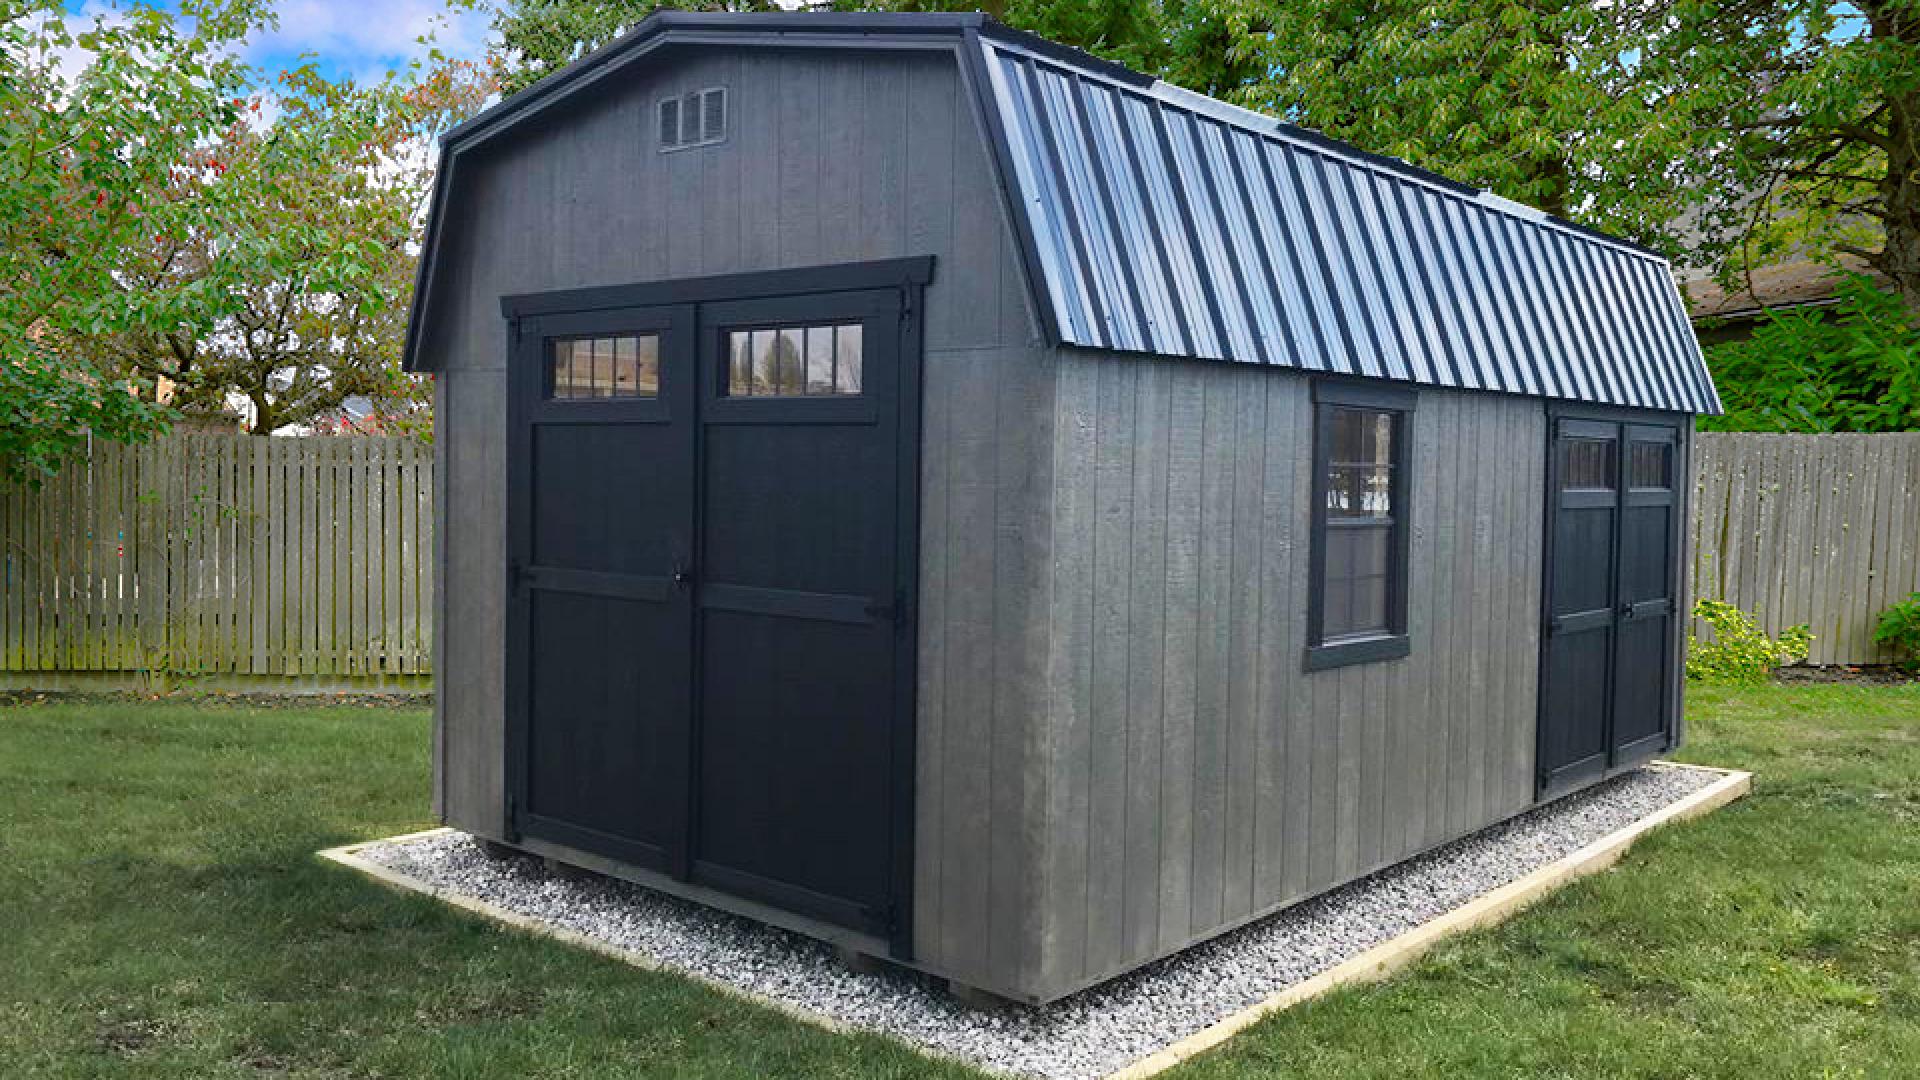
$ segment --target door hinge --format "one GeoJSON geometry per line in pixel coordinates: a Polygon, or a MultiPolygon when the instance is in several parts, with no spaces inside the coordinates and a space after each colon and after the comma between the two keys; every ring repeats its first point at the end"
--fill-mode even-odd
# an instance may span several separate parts
{"type": "Polygon", "coordinates": [[[903,321],[910,319],[914,313],[914,299],[916,290],[910,286],[901,286],[900,313],[903,321]]]}
{"type": "Polygon", "coordinates": [[[510,560],[508,566],[508,582],[510,595],[518,596],[524,591],[526,575],[522,564],[517,560],[510,560]]]}
{"type": "Polygon", "coordinates": [[[521,838],[521,832],[518,814],[517,797],[510,791],[505,798],[505,830],[510,841],[518,842],[521,838]]]}

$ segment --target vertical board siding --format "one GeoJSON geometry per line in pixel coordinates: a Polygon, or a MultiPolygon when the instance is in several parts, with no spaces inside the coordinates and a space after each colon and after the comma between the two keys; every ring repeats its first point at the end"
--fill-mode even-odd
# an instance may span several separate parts
{"type": "MultiPolygon", "coordinates": [[[[1880,612],[1920,588],[1920,433],[1811,435],[1701,432],[1694,437],[1692,511],[1689,529],[1688,611],[1697,598],[1721,600],[1756,616],[1770,636],[1797,624],[1809,624],[1814,636],[1808,661],[1821,665],[1890,663],[1898,657],[1872,639],[1880,612]]],[[[1711,631],[1695,620],[1692,632],[1706,636],[1711,631]]]]}
{"type": "Polygon", "coordinates": [[[168,682],[273,677],[297,686],[397,685],[396,676],[431,672],[433,583],[411,559],[433,546],[433,516],[415,492],[433,487],[432,447],[402,437],[272,438],[185,433],[137,447],[98,441],[37,491],[9,485],[0,494],[0,675],[16,686],[106,684],[130,679],[168,682]],[[334,466],[350,453],[360,468],[343,477],[334,466]]]}
{"type": "Polygon", "coordinates": [[[936,258],[922,313],[923,395],[913,941],[918,960],[987,988],[1016,989],[1039,949],[1041,898],[1059,885],[1037,866],[1041,823],[1052,817],[1054,789],[1042,769],[1055,752],[1042,698],[1052,678],[1046,634],[1055,617],[1051,464],[1057,440],[1054,372],[1038,334],[974,99],[952,54],[688,49],[636,70],[552,124],[531,128],[468,163],[443,219],[446,298],[422,338],[426,364],[439,370],[442,537],[441,691],[436,708],[437,792],[446,821],[496,837],[504,827],[504,641],[506,324],[498,308],[501,295],[922,255],[936,258]],[[658,99],[717,84],[729,89],[727,141],[697,150],[660,154],[650,138],[658,99]]]}
{"type": "Polygon", "coordinates": [[[1048,727],[1042,988],[1055,992],[1099,979],[1512,814],[1531,804],[1545,411],[1540,402],[1495,395],[1423,390],[1411,423],[1409,613],[1413,652],[1406,659],[1307,673],[1302,670],[1308,578],[1312,409],[1309,380],[1262,369],[1063,351],[1053,400],[1051,589],[1045,705],[1048,727]]]}

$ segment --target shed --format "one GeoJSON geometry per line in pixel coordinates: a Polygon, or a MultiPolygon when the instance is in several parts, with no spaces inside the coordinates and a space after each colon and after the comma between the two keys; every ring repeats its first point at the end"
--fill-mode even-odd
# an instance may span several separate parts
{"type": "Polygon", "coordinates": [[[435,373],[440,473],[435,806],[444,821],[479,837],[647,884],[1023,1002],[1059,998],[1648,760],[1679,737],[1681,550],[1692,415],[1719,408],[1667,264],[1634,245],[969,15],[662,14],[447,135],[407,347],[408,367],[435,373]]]}

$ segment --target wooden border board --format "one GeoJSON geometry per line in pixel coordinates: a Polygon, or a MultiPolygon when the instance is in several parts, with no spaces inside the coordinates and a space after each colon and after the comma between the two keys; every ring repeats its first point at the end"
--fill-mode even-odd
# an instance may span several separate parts
{"type": "MultiPolygon", "coordinates": [[[[1107,1075],[1106,1080],[1138,1080],[1153,1076],[1221,1044],[1263,1018],[1343,986],[1379,981],[1403,969],[1443,940],[1503,921],[1562,887],[1613,866],[1637,840],[1659,827],[1704,815],[1750,793],[1753,775],[1749,772],[1659,761],[1653,764],[1715,773],[1720,779],[1650,815],[1592,841],[1577,850],[1305,980],[1279,990],[1267,998],[1107,1075]]],[[[369,846],[419,839],[455,831],[436,828],[318,851],[318,857],[353,869],[393,888],[424,894],[506,925],[607,956],[642,969],[672,973],[836,1033],[849,1033],[855,1028],[835,1018],[658,961],[645,953],[620,947],[427,882],[362,858],[358,852],[369,846]]],[[[916,1051],[938,1057],[948,1056],[900,1038],[916,1051]]]]}

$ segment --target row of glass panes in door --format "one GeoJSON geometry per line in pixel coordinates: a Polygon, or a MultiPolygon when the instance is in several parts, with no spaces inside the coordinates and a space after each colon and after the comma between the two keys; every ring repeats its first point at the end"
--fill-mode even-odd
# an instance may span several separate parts
{"type": "MultiPolygon", "coordinates": [[[[729,331],[725,391],[731,397],[774,397],[855,395],[861,392],[863,373],[863,327],[859,324],[779,327],[729,331]]],[[[652,398],[659,394],[659,336],[654,334],[562,339],[554,341],[549,359],[548,396],[564,400],[652,398]]]]}
{"type": "Polygon", "coordinates": [[[796,326],[730,331],[727,394],[732,397],[772,397],[857,395],[862,391],[863,327],[857,324],[796,326]]]}

